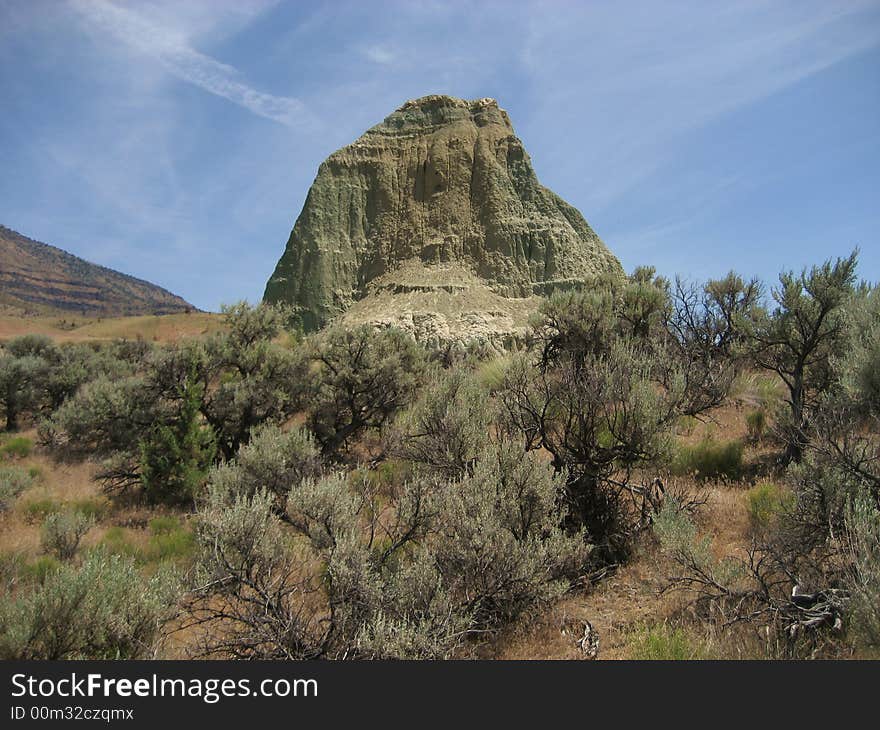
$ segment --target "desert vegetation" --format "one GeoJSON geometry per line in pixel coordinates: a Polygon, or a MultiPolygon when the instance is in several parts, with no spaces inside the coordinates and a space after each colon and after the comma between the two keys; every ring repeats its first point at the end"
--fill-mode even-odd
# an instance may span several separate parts
{"type": "MultiPolygon", "coordinates": [[[[593,627],[573,630],[568,610],[588,622],[590,600],[632,570],[652,572],[649,612],[620,632],[621,655],[636,658],[873,656],[880,641],[880,289],[858,281],[855,255],[785,274],[770,289],[734,274],[701,285],[664,279],[647,267],[548,296],[533,315],[527,340],[508,353],[477,346],[430,350],[395,328],[332,326],[304,338],[285,307],[238,304],[224,309],[223,327],[201,336],[160,344],[138,339],[71,343],[29,334],[6,341],[0,354],[0,394],[6,431],[0,443],[0,517],[4,531],[30,531],[29,549],[4,542],[0,558],[0,654],[7,658],[111,658],[181,656],[240,658],[433,658],[499,656],[546,629],[573,639],[573,652],[603,656],[593,627]],[[719,500],[739,511],[743,528],[729,545],[716,539],[729,525],[711,509],[719,500]],[[82,470],[87,489],[62,498],[49,487],[66,470],[82,470]]],[[[547,657],[550,643],[529,655],[547,657]]]]}

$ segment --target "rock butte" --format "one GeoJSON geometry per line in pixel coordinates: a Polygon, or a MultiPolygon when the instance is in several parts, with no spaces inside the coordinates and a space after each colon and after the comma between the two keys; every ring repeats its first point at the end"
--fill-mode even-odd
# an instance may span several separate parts
{"type": "Polygon", "coordinates": [[[540,296],[606,274],[623,275],[622,267],[578,211],[538,182],[529,158],[508,117],[494,99],[467,100],[435,95],[409,101],[350,145],[332,154],[320,167],[286,247],[265,289],[265,300],[293,304],[306,331],[314,331],[335,318],[349,324],[401,325],[427,343],[468,340],[506,340],[521,333],[540,296]]]}

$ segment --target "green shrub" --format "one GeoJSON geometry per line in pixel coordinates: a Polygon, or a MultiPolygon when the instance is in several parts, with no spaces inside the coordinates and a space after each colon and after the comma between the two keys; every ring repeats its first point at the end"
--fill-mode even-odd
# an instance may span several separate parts
{"type": "Polygon", "coordinates": [[[139,558],[141,552],[139,548],[130,541],[128,533],[126,529],[119,526],[113,526],[107,530],[101,541],[101,546],[105,548],[110,554],[139,558]]]}
{"type": "Polygon", "coordinates": [[[290,488],[304,479],[317,477],[321,472],[321,463],[317,448],[310,434],[304,429],[299,428],[283,431],[276,425],[265,425],[253,429],[250,442],[240,449],[234,461],[222,464],[211,471],[210,480],[215,485],[222,484],[223,488],[232,492],[252,494],[258,490],[264,489],[275,495],[280,509],[285,505],[290,488]]]}
{"type": "Polygon", "coordinates": [[[150,503],[183,503],[192,501],[203,484],[216,452],[215,436],[211,428],[203,424],[200,410],[203,394],[193,371],[179,390],[181,402],[178,416],[171,425],[158,424],[140,444],[140,458],[141,480],[146,498],[150,503]]]}
{"type": "Polygon", "coordinates": [[[29,473],[23,469],[16,467],[0,467],[0,512],[4,512],[10,508],[12,502],[17,495],[29,487],[34,480],[29,473]]]}
{"type": "Polygon", "coordinates": [[[782,389],[783,384],[779,378],[775,376],[761,376],[759,375],[755,377],[755,389],[760,403],[764,409],[773,408],[783,400],[782,389]]]}
{"type": "Polygon", "coordinates": [[[101,542],[102,546],[111,553],[132,558],[139,566],[169,562],[185,562],[192,556],[195,546],[195,537],[191,531],[183,527],[175,517],[163,516],[150,520],[149,527],[151,533],[145,545],[141,546],[134,542],[131,535],[125,528],[114,526],[107,530],[101,542]]]}
{"type": "Polygon", "coordinates": [[[678,418],[675,424],[675,433],[679,435],[690,436],[693,432],[700,422],[697,418],[689,415],[683,415],[678,418]]]}
{"type": "Polygon", "coordinates": [[[5,551],[0,554],[0,596],[4,593],[9,593],[19,578],[25,563],[23,555],[20,551],[5,551]]]}
{"type": "Polygon", "coordinates": [[[192,532],[179,526],[169,531],[163,531],[152,535],[142,555],[143,561],[150,562],[178,561],[187,559],[193,554],[195,547],[195,537],[192,532]]]}
{"type": "Polygon", "coordinates": [[[511,361],[510,357],[498,357],[479,364],[475,372],[475,377],[477,381],[486,392],[493,394],[499,392],[504,384],[506,371],[511,361]]]}
{"type": "Polygon", "coordinates": [[[757,527],[766,527],[772,524],[778,516],[791,507],[795,501],[795,497],[790,491],[771,483],[762,483],[752,488],[747,492],[748,512],[753,525],[757,527]]]}
{"type": "Polygon", "coordinates": [[[149,520],[149,529],[152,535],[159,535],[171,533],[180,530],[181,526],[179,520],[173,516],[159,516],[149,520]]]}
{"type": "Polygon", "coordinates": [[[18,429],[19,417],[27,413],[35,413],[41,405],[43,386],[48,368],[48,363],[43,358],[33,354],[15,355],[8,343],[4,350],[0,350],[0,408],[5,414],[5,431],[14,431],[18,429]]]}
{"type": "Polygon", "coordinates": [[[29,438],[22,436],[17,436],[7,440],[0,448],[0,453],[7,457],[27,458],[30,455],[33,447],[33,442],[29,438]]]}
{"type": "Polygon", "coordinates": [[[473,376],[466,371],[460,369],[438,373],[429,387],[425,388],[419,399],[397,421],[390,440],[392,453],[414,463],[428,468],[446,478],[460,478],[472,471],[475,460],[488,441],[492,415],[488,395],[473,376]]]}
{"type": "Polygon", "coordinates": [[[338,327],[325,330],[314,340],[312,356],[314,365],[311,381],[308,424],[325,454],[334,457],[347,450],[355,440],[369,430],[379,430],[399,411],[412,401],[424,374],[425,353],[410,334],[395,328],[378,331],[367,325],[352,330],[338,327]]]}
{"type": "Polygon", "coordinates": [[[748,413],[746,417],[746,422],[748,437],[751,443],[758,443],[763,437],[766,429],[766,413],[762,408],[748,413]]]}
{"type": "Polygon", "coordinates": [[[650,628],[645,628],[631,635],[628,641],[630,656],[633,660],[662,661],[675,661],[699,659],[702,654],[700,647],[696,645],[681,628],[673,629],[663,623],[650,628]]]}
{"type": "Polygon", "coordinates": [[[714,480],[735,481],[741,478],[742,472],[742,459],[743,445],[740,440],[735,440],[720,442],[715,440],[708,436],[700,442],[692,446],[680,446],[671,466],[673,472],[677,475],[690,475],[699,480],[714,480]]]}
{"type": "Polygon", "coordinates": [[[71,506],[73,510],[96,522],[106,517],[110,504],[104,500],[96,498],[83,498],[72,502],[71,506]]]}
{"type": "Polygon", "coordinates": [[[49,553],[63,561],[71,560],[75,555],[82,539],[94,523],[94,519],[76,511],[53,512],[44,519],[41,532],[41,546],[45,553],[49,553]]]}
{"type": "Polygon", "coordinates": [[[60,504],[49,498],[42,498],[28,501],[23,507],[24,517],[25,521],[31,523],[43,521],[47,515],[60,510],[60,504]]]}
{"type": "Polygon", "coordinates": [[[62,566],[62,563],[55,557],[48,555],[43,555],[38,557],[34,560],[25,564],[22,569],[21,574],[24,579],[34,583],[42,583],[52,574],[62,566]]]}
{"type": "Polygon", "coordinates": [[[28,473],[32,480],[33,481],[37,481],[42,479],[43,475],[42,469],[38,466],[32,466],[28,468],[28,473]]]}

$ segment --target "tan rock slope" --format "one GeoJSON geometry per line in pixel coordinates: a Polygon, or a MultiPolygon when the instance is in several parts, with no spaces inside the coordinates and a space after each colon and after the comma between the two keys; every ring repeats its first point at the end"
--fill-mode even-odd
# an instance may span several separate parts
{"type": "Polygon", "coordinates": [[[620,264],[576,209],[539,183],[521,142],[516,136],[507,113],[492,99],[467,101],[446,96],[429,96],[408,102],[352,144],[332,154],[321,166],[282,256],[266,287],[265,300],[295,305],[305,330],[312,331],[345,312],[344,321],[402,325],[428,340],[501,338],[521,330],[537,296],[608,273],[623,275],[620,264]]]}

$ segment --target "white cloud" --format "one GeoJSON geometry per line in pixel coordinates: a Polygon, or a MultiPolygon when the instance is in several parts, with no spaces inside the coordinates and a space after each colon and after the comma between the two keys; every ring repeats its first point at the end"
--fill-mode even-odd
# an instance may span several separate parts
{"type": "Polygon", "coordinates": [[[378,45],[374,45],[363,48],[363,55],[369,60],[375,63],[385,65],[393,63],[396,58],[396,54],[386,46],[378,45]]]}
{"type": "Polygon", "coordinates": [[[170,73],[208,92],[228,100],[258,115],[289,126],[297,126],[308,117],[305,105],[299,100],[291,97],[277,96],[256,90],[244,82],[236,69],[218,61],[192,47],[186,33],[177,28],[160,25],[130,10],[119,7],[105,0],[73,0],[72,5],[94,29],[109,34],[135,51],[154,58],[170,73]]]}

